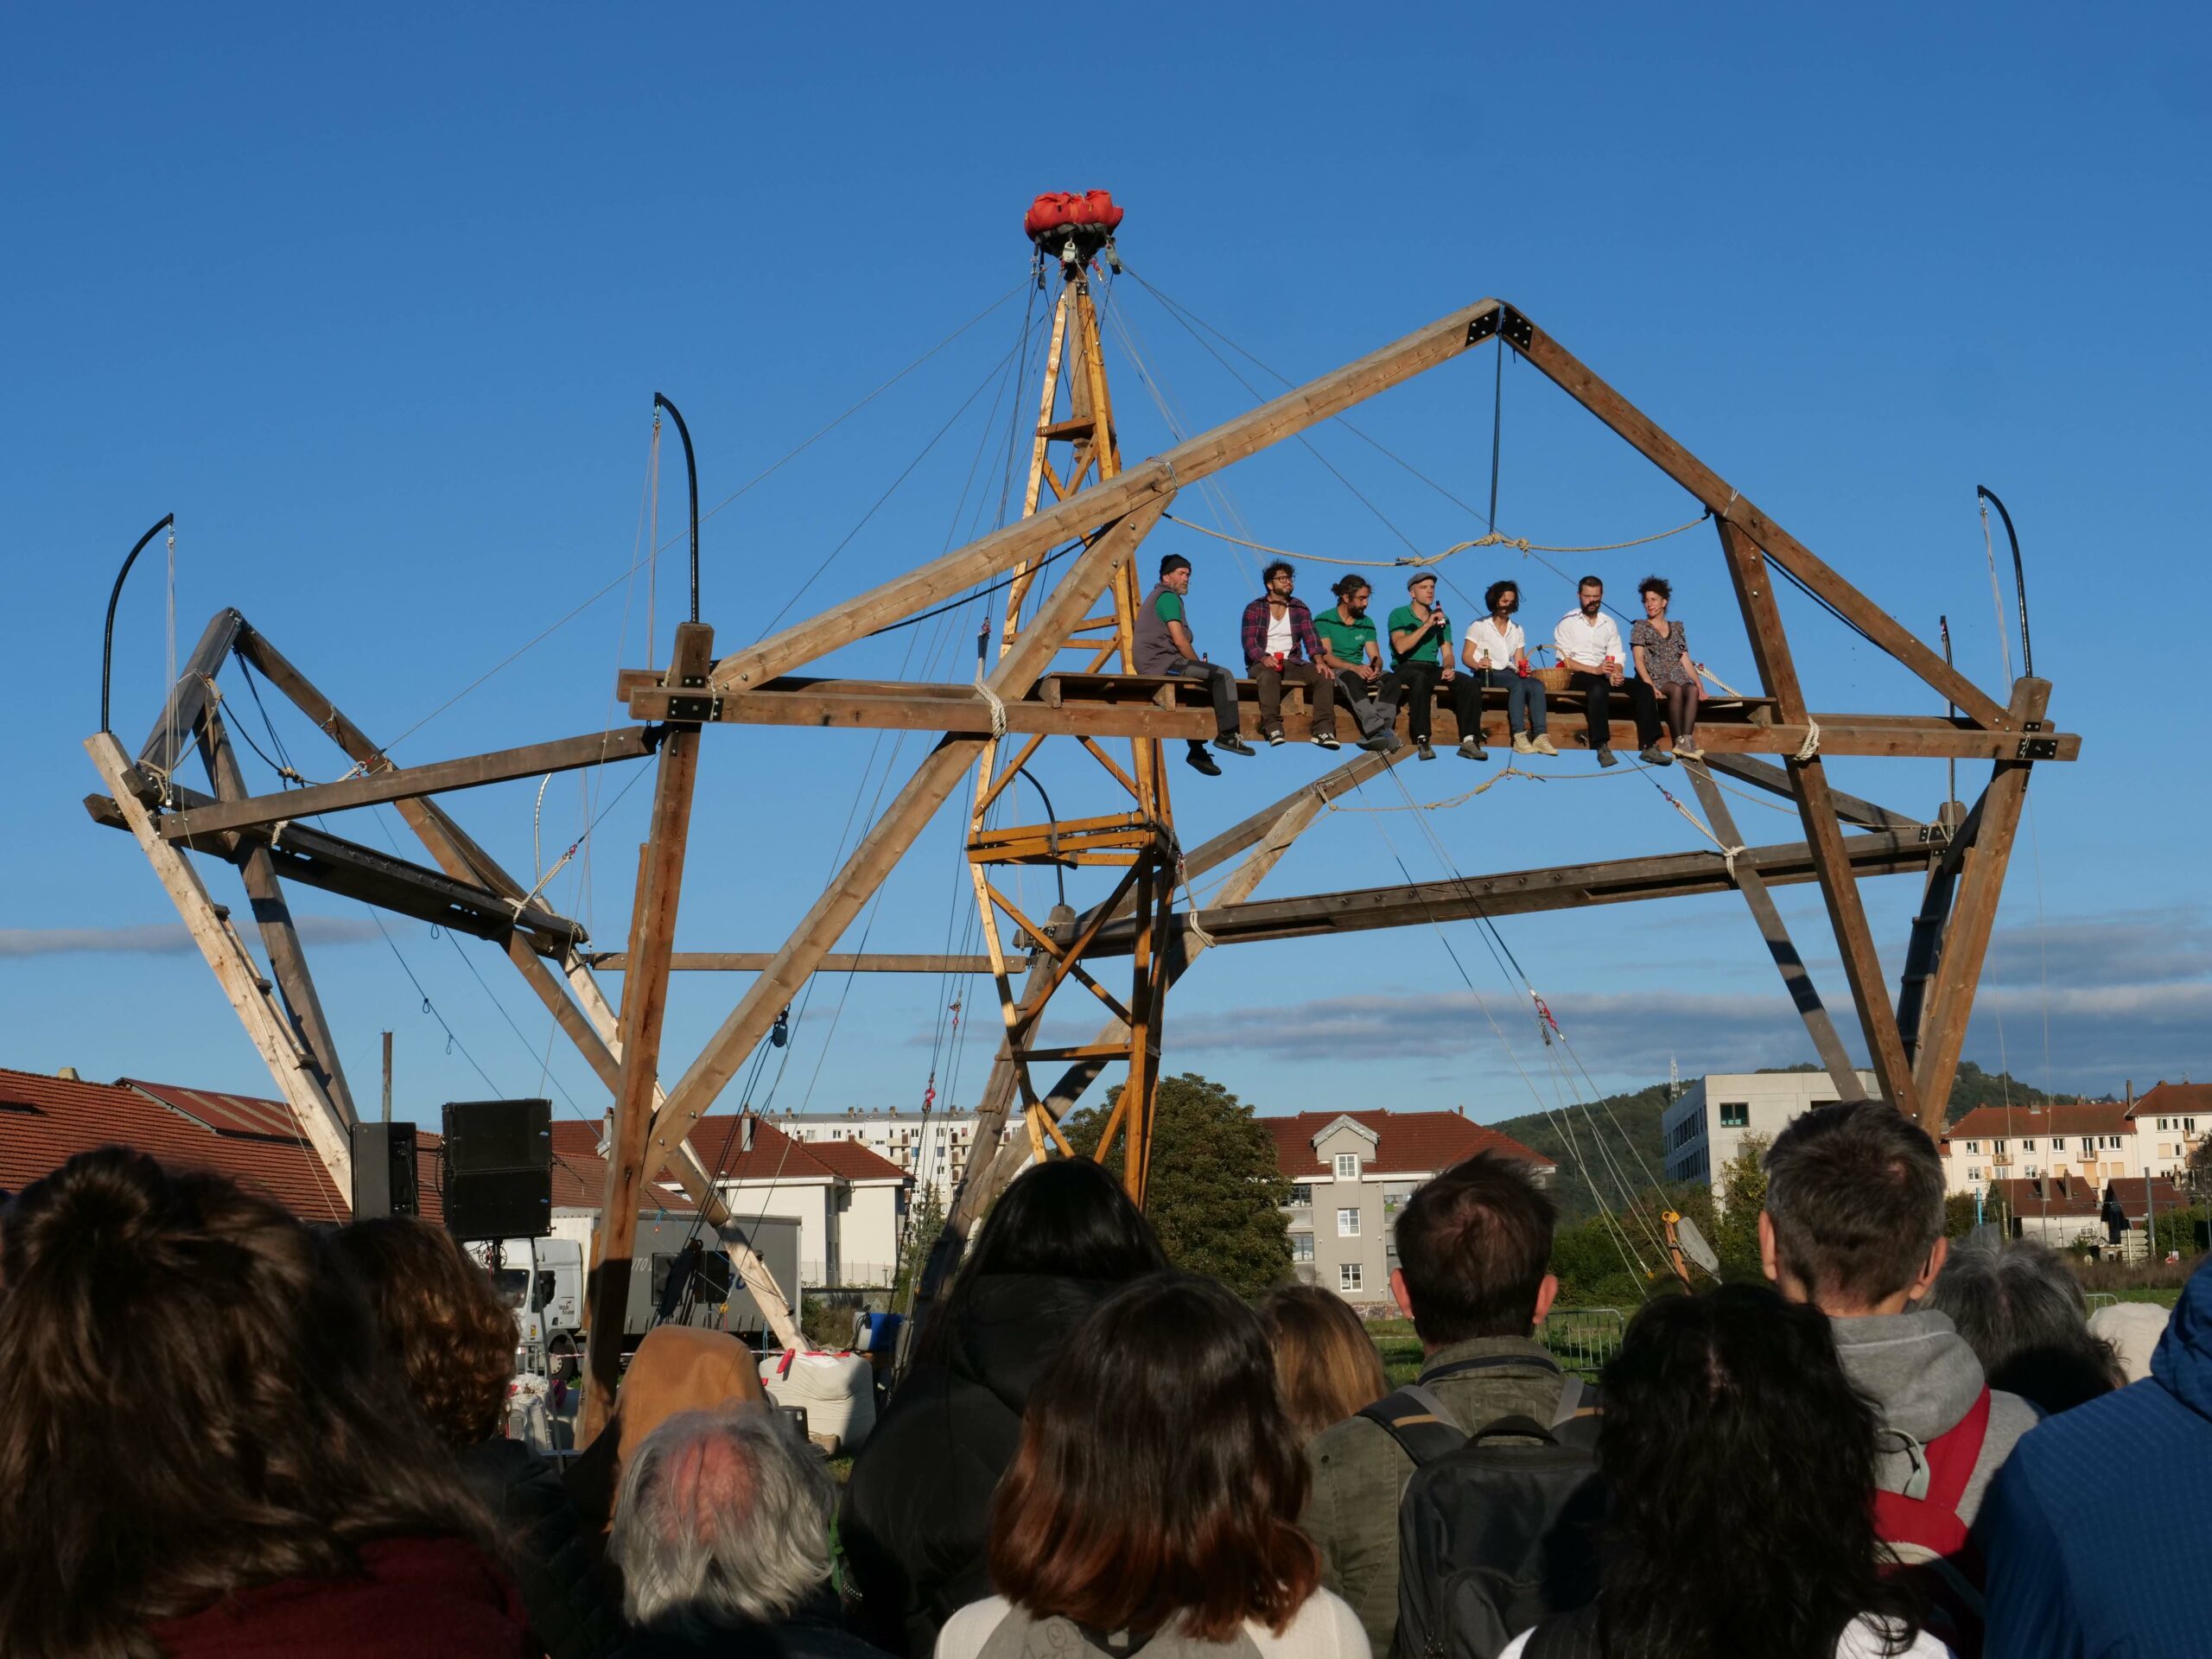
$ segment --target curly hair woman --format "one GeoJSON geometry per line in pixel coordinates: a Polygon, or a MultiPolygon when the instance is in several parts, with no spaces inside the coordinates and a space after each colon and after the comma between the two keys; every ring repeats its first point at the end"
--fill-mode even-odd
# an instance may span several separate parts
{"type": "Polygon", "coordinates": [[[1873,1516],[1877,1418],[1842,1371],[1827,1318],[1814,1306],[1788,1303],[1767,1287],[1744,1285],[1652,1301],[1635,1318],[1603,1376],[1604,1416],[1598,1445],[1613,1503],[1598,1600],[1514,1638],[1499,1659],[1707,1659],[1715,1655],[1757,1655],[1762,1659],[1944,1659],[1950,1650],[1916,1626],[1909,1591],[1885,1575],[1873,1516]]]}
{"type": "Polygon", "coordinates": [[[1273,1363],[1260,1319],[1227,1289],[1210,1280],[1166,1273],[1136,1281],[1104,1303],[1068,1341],[1030,1399],[1019,1452],[995,1497],[988,1559],[998,1595],[962,1609],[944,1627],[937,1659],[976,1659],[983,1650],[1123,1655],[1158,1635],[1267,1659],[1366,1659],[1367,1640],[1349,1607],[1319,1586],[1319,1554],[1296,1524],[1308,1488],[1308,1466],[1276,1396],[1273,1363]]]}
{"type": "Polygon", "coordinates": [[[111,1147],[79,1154],[25,1191],[6,1217],[0,1312],[0,1650],[15,1659],[343,1651],[351,1659],[536,1655],[518,1601],[490,1559],[492,1524],[407,1400],[357,1283],[321,1239],[276,1205],[216,1174],[171,1172],[142,1153],[111,1147]]]}

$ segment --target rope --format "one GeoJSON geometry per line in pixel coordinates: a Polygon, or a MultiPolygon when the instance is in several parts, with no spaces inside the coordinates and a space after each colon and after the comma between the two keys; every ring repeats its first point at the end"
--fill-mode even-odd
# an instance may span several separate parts
{"type": "Polygon", "coordinates": [[[1821,728],[1818,721],[1808,714],[1808,734],[1802,746],[1792,757],[1798,762],[1809,762],[1817,758],[1820,746],[1821,728]]]}
{"type": "Polygon", "coordinates": [[[1709,512],[1671,529],[1626,541],[1591,546],[1562,546],[1536,543],[1528,539],[1490,531],[1480,537],[1457,543],[1438,554],[1404,556],[1389,560],[1359,560],[1302,553],[1235,536],[1167,514],[1161,515],[1169,521],[1201,534],[1268,554],[1332,565],[1385,569],[1436,565],[1465,550],[1491,546],[1510,546],[1526,555],[1539,553],[1586,554],[1624,550],[1665,539],[1696,527],[1712,515],[1709,512]]]}
{"type": "Polygon", "coordinates": [[[1203,926],[1199,920],[1199,907],[1192,889],[1185,855],[1179,842],[1174,846],[1177,880],[1183,891],[1186,907],[1185,938],[1200,950],[1212,947],[1218,942],[1203,926]]]}
{"type": "Polygon", "coordinates": [[[1653,785],[1669,805],[1688,822],[1721,852],[1731,883],[1735,884],[1737,877],[1736,862],[1738,855],[1747,850],[1747,844],[1731,845],[1723,842],[1703,820],[1689,810],[1683,803],[1654,779],[1653,785]]]}
{"type": "Polygon", "coordinates": [[[1703,677],[1710,681],[1725,694],[1732,698],[1741,699],[1747,696],[1728,684],[1703,664],[1694,664],[1694,667],[1703,677]]]}

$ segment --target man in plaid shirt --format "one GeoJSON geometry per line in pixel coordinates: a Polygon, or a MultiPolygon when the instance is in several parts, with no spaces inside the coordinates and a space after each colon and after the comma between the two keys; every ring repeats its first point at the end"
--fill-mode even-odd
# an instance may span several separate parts
{"type": "Polygon", "coordinates": [[[1264,593],[1248,606],[1243,618],[1243,645],[1249,671],[1256,683],[1262,734],[1271,747],[1285,742],[1281,714],[1281,691],[1284,682],[1306,686],[1312,706],[1312,742],[1331,751],[1339,747],[1335,727],[1335,683],[1333,677],[1318,669],[1323,655],[1308,607],[1292,594],[1295,576],[1292,564],[1277,559],[1263,570],[1264,593]]]}

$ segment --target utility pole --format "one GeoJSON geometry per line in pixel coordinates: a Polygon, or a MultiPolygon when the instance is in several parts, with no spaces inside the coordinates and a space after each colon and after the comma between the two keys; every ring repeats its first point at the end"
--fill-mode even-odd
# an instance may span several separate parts
{"type": "Polygon", "coordinates": [[[392,1095],[393,1033],[388,1030],[382,1033],[382,1074],[381,1122],[388,1125],[391,1121],[392,1095]]]}

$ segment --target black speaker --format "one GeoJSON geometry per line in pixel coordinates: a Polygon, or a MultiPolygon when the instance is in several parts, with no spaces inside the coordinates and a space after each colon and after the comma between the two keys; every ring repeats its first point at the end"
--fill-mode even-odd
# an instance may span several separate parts
{"type": "Polygon", "coordinates": [[[444,1189],[444,1218],[447,1230],[460,1240],[474,1240],[543,1236],[550,1232],[550,1173],[543,1171],[503,1171],[456,1176],[448,1174],[444,1189]]]}
{"type": "Polygon", "coordinates": [[[353,1129],[353,1214],[356,1220],[419,1213],[416,1179],[416,1129],[413,1123],[358,1123],[353,1129]]]}
{"type": "Polygon", "coordinates": [[[449,1175],[526,1169],[548,1169],[550,1164],[550,1106],[543,1098],[448,1103],[442,1109],[446,1170],[449,1175]]]}

